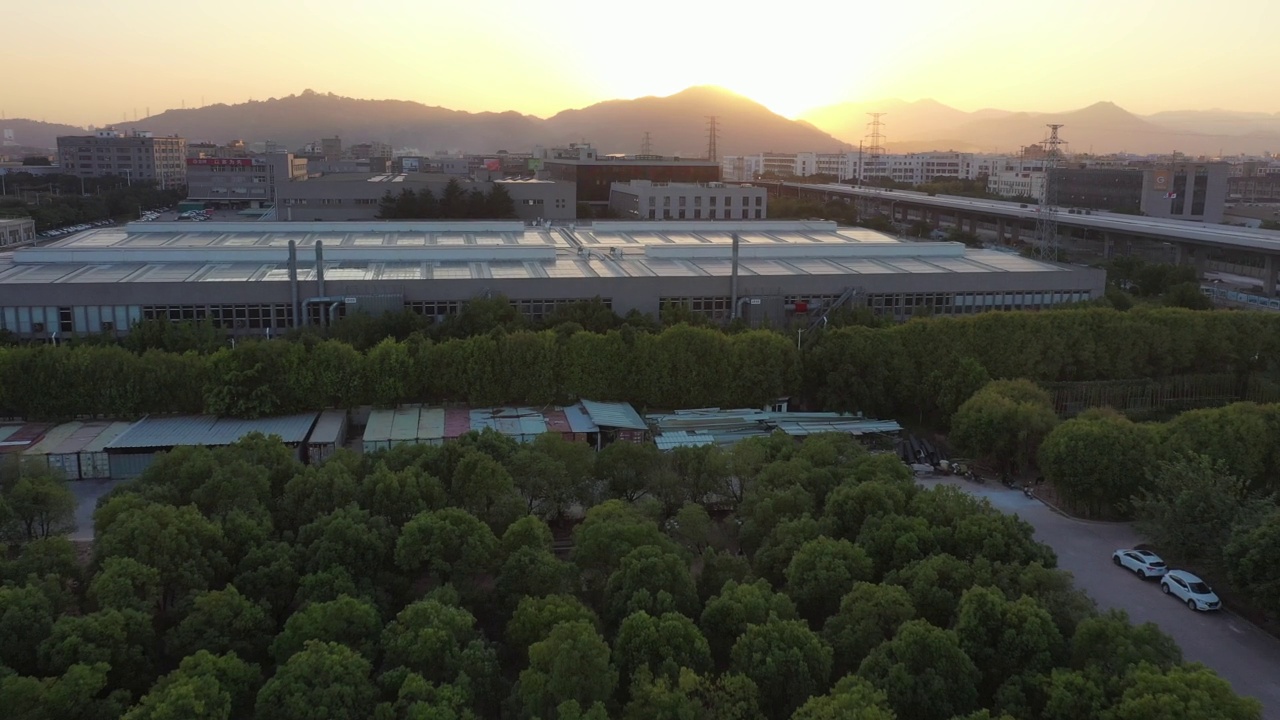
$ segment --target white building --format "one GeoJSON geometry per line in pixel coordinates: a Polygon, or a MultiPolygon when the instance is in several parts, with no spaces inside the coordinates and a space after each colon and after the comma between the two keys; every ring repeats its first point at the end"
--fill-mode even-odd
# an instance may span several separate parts
{"type": "Polygon", "coordinates": [[[969,153],[941,152],[873,155],[864,151],[832,153],[767,153],[745,156],[726,156],[722,162],[723,176],[726,180],[748,182],[767,172],[783,177],[805,177],[819,174],[833,176],[839,181],[855,179],[864,181],[876,178],[889,178],[897,182],[916,185],[932,181],[938,178],[971,180],[991,173],[1002,156],[982,156],[969,153]]]}
{"type": "Polygon", "coordinates": [[[1029,159],[1014,157],[1007,157],[997,165],[995,172],[988,176],[987,191],[1005,197],[1022,196],[1036,198],[1042,197],[1044,191],[1045,171],[1045,161],[1040,159],[1029,159]]]}
{"type": "Polygon", "coordinates": [[[609,207],[622,219],[662,220],[759,220],[767,218],[767,189],[759,187],[727,185],[723,183],[656,183],[645,180],[633,180],[627,183],[616,182],[611,185],[609,207]]]}

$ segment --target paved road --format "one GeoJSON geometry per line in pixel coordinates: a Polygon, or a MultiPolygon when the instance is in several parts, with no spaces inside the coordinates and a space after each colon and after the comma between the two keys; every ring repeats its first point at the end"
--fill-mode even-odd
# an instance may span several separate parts
{"type": "Polygon", "coordinates": [[[77,528],[68,536],[74,541],[90,541],[94,539],[93,526],[93,515],[98,499],[122,482],[118,480],[79,480],[67,483],[77,500],[76,519],[77,528]]]}
{"type": "Polygon", "coordinates": [[[1101,608],[1125,609],[1134,623],[1152,622],[1178,642],[1187,661],[1201,662],[1229,681],[1238,694],[1255,697],[1263,703],[1265,720],[1280,720],[1280,642],[1231,612],[1195,613],[1179,602],[1162,594],[1156,582],[1145,582],[1111,564],[1112,551],[1142,542],[1137,533],[1129,524],[1085,522],[1064,517],[1037,500],[1028,499],[1020,492],[990,483],[980,486],[950,478],[940,479],[921,477],[919,482],[926,487],[941,483],[954,484],[973,494],[985,497],[998,509],[1018,515],[1035,527],[1035,538],[1055,549],[1060,568],[1072,572],[1077,586],[1089,594],[1101,608]]]}

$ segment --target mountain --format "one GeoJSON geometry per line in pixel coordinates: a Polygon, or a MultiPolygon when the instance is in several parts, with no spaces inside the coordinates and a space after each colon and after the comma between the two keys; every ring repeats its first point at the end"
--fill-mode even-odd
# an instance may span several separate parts
{"type": "Polygon", "coordinates": [[[1103,153],[1126,151],[1143,154],[1176,151],[1194,155],[1253,154],[1280,149],[1280,114],[1239,112],[1219,110],[1163,112],[1148,116],[1135,115],[1110,102],[1099,102],[1082,109],[1058,113],[1012,112],[990,108],[968,113],[928,99],[914,102],[886,100],[872,103],[846,103],[815,110],[803,116],[817,126],[854,145],[868,136],[868,112],[884,112],[886,146],[893,152],[948,150],[979,152],[1016,152],[1020,147],[1043,141],[1048,123],[1062,123],[1061,136],[1067,140],[1071,151],[1103,153]]]}
{"type": "Polygon", "coordinates": [[[836,151],[845,144],[809,123],[790,120],[745,97],[715,87],[699,86],[670,96],[606,101],[581,109],[563,111],[546,120],[548,142],[557,144],[587,139],[603,152],[638,153],[645,131],[650,133],[654,153],[692,157],[705,156],[708,141],[707,116],[717,116],[718,133],[717,148],[721,156],[764,152],[836,151]]]}
{"type": "MultiPolygon", "coordinates": [[[[13,130],[13,141],[16,145],[31,148],[53,149],[57,147],[56,138],[62,135],[84,134],[88,131],[84,128],[69,125],[24,119],[6,119],[0,121],[0,141],[3,141],[4,135],[3,130],[13,130]]],[[[0,154],[8,154],[4,147],[0,145],[0,154]]]]}
{"type": "Polygon", "coordinates": [[[706,115],[719,116],[719,154],[839,148],[839,141],[808,123],[789,120],[746,98],[716,88],[696,87],[670,96],[608,101],[580,109],[563,111],[546,120],[517,113],[470,113],[405,101],[356,99],[307,91],[299,95],[230,105],[220,104],[196,109],[170,110],[141,121],[121,123],[115,127],[146,129],[158,134],[177,134],[193,141],[272,140],[294,148],[322,137],[338,135],[348,144],[375,140],[390,143],[394,148],[415,147],[425,152],[461,150],[479,152],[502,150],[525,151],[539,144],[548,146],[587,140],[603,153],[637,153],[645,131],[650,132],[653,153],[702,157],[707,147],[706,115]]]}

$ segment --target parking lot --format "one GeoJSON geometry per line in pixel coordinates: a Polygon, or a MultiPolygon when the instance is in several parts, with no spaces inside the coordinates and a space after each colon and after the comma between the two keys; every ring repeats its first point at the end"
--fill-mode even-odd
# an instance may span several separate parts
{"type": "Polygon", "coordinates": [[[942,483],[951,484],[990,501],[995,508],[1020,516],[1035,528],[1035,537],[1057,552],[1059,567],[1074,574],[1076,585],[1090,595],[1102,609],[1124,609],[1134,623],[1152,622],[1179,643],[1186,661],[1204,663],[1230,682],[1237,693],[1261,700],[1266,720],[1280,720],[1280,642],[1231,612],[1197,613],[1162,593],[1157,581],[1141,581],[1131,572],[1112,565],[1111,554],[1117,549],[1132,547],[1142,541],[1131,525],[1124,523],[1101,523],[1075,520],[1059,514],[1042,503],[994,482],[978,485],[954,477],[919,477],[919,483],[926,487],[942,483]]]}

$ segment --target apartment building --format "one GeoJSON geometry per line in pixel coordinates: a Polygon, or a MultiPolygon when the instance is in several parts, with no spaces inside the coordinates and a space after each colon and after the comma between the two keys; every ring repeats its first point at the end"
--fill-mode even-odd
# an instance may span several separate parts
{"type": "Polygon", "coordinates": [[[616,182],[611,186],[609,207],[620,217],[626,219],[659,220],[758,220],[767,218],[768,193],[764,187],[736,186],[720,183],[657,183],[645,180],[633,180],[627,183],[616,182]]]}
{"type": "Polygon", "coordinates": [[[135,130],[128,133],[105,127],[88,136],[62,136],[57,138],[59,161],[65,173],[85,178],[123,177],[131,181],[153,181],[162,189],[178,188],[186,184],[186,140],[177,136],[155,137],[151,132],[135,130]]]}
{"type": "Polygon", "coordinates": [[[990,174],[994,162],[991,157],[955,152],[941,152],[873,155],[865,152],[818,153],[814,152],[790,153],[764,153],[746,156],[726,156],[721,164],[724,180],[748,182],[768,173],[780,177],[805,177],[820,175],[835,177],[838,181],[886,178],[906,184],[917,185],[937,179],[971,179],[990,174]]]}

